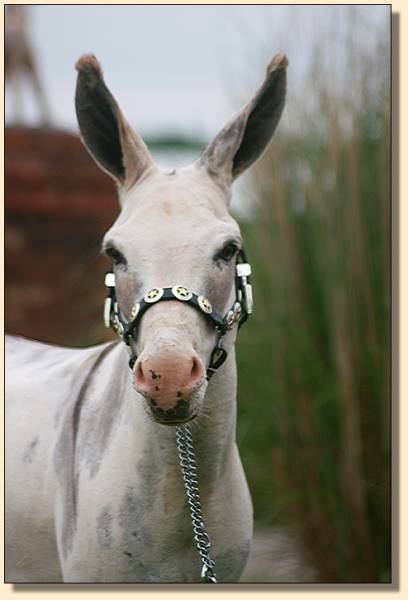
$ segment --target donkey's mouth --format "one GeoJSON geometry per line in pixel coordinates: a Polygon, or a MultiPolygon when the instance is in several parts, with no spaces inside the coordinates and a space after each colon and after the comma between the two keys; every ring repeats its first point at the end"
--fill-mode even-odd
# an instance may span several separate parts
{"type": "Polygon", "coordinates": [[[177,405],[174,409],[164,410],[157,407],[152,403],[150,405],[150,412],[152,416],[153,420],[160,424],[166,425],[170,425],[175,426],[184,424],[194,419],[197,415],[199,411],[197,409],[191,412],[188,403],[184,403],[184,406],[177,405]]]}
{"type": "Polygon", "coordinates": [[[159,417],[154,416],[154,420],[158,423],[164,425],[175,426],[179,426],[187,423],[191,421],[197,416],[198,412],[198,410],[197,410],[189,416],[183,419],[179,419],[179,420],[171,418],[167,419],[157,418],[159,417]]]}

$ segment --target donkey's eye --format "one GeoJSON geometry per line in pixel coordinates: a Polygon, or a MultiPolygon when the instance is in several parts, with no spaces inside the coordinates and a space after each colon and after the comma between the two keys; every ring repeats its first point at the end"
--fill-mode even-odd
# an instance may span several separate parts
{"type": "Polygon", "coordinates": [[[216,254],[214,258],[215,261],[222,261],[227,262],[231,261],[239,249],[236,243],[229,242],[218,252],[216,254]]]}
{"type": "Polygon", "coordinates": [[[106,255],[110,258],[111,258],[115,265],[120,266],[126,267],[127,263],[126,259],[122,253],[114,247],[112,246],[108,246],[105,250],[106,255]]]}

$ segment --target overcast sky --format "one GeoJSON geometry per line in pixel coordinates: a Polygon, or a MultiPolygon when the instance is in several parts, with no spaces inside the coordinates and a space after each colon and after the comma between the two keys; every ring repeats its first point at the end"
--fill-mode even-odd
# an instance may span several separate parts
{"type": "MultiPolygon", "coordinates": [[[[143,135],[153,135],[172,132],[196,135],[208,139],[246,102],[263,79],[265,67],[275,52],[287,52],[290,62],[289,80],[291,95],[299,98],[309,83],[305,77],[312,52],[322,35],[322,51],[336,58],[335,68],[341,69],[341,54],[347,42],[345,32],[350,22],[350,12],[346,6],[272,6],[251,5],[207,6],[51,5],[38,5],[27,8],[30,13],[30,34],[56,126],[77,130],[73,101],[75,82],[74,63],[83,52],[94,52],[102,64],[107,82],[131,124],[143,135]]],[[[378,34],[385,34],[390,11],[388,6],[360,6],[361,43],[370,45],[378,34]]],[[[27,93],[26,114],[30,122],[35,121],[35,109],[27,93]]],[[[10,100],[6,97],[7,115],[10,100]]]]}

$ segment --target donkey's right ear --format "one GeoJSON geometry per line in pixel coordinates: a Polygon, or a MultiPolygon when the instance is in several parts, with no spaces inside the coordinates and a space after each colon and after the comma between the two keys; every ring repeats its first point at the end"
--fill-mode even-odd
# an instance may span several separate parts
{"type": "Polygon", "coordinates": [[[122,186],[130,187],[149,170],[155,168],[155,163],[146,145],[125,120],[116,101],[105,84],[99,62],[93,54],[82,56],[75,65],[78,72],[75,100],[76,112],[79,126],[84,144],[98,165],[122,186]]]}

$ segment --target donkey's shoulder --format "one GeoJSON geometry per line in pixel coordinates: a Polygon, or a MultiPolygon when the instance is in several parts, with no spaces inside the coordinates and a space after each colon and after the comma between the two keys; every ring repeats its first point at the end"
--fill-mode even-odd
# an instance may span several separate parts
{"type": "Polygon", "coordinates": [[[58,365],[62,367],[67,363],[78,363],[78,366],[84,361],[95,359],[109,347],[117,346],[118,342],[108,342],[84,348],[74,348],[55,345],[34,340],[19,336],[7,334],[5,337],[5,348],[6,368],[18,365],[22,370],[31,366],[41,363],[45,366],[58,365]]]}
{"type": "Polygon", "coordinates": [[[18,336],[6,335],[5,342],[5,356],[6,388],[14,395],[25,390],[30,395],[39,388],[43,392],[58,391],[62,394],[65,386],[67,392],[73,382],[84,378],[93,364],[97,363],[100,356],[105,354],[118,345],[117,342],[110,342],[86,348],[72,348],[52,345],[18,336]]]}

